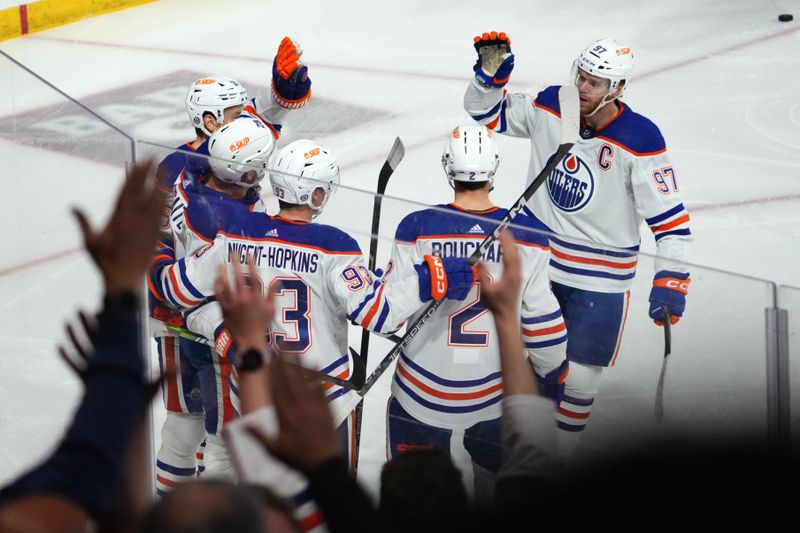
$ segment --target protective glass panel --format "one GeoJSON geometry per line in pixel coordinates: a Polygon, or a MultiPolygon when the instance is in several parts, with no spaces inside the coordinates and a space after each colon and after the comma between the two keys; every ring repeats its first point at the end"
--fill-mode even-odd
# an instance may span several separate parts
{"type": "Polygon", "coordinates": [[[778,290],[778,303],[780,308],[786,310],[788,314],[788,339],[789,361],[790,411],[790,419],[792,440],[796,442],[800,435],[800,288],[787,286],[780,286],[778,290]]]}
{"type": "MultiPolygon", "coordinates": [[[[4,180],[3,206],[0,210],[0,222],[3,228],[0,245],[5,252],[0,262],[0,294],[4,310],[0,336],[4,339],[3,370],[0,374],[0,425],[8,431],[0,446],[0,485],[39,461],[60,437],[82,392],[81,380],[59,357],[56,346],[65,346],[71,355],[76,356],[64,334],[64,322],[78,324],[76,310],[81,307],[90,314],[98,308],[102,292],[102,281],[96,268],[84,250],[78,225],[70,212],[73,207],[81,208],[95,227],[104,223],[124,174],[125,163],[132,159],[132,141],[89,110],[76,103],[5,56],[0,56],[0,88],[4,95],[0,108],[0,158],[3,162],[4,180]]],[[[84,339],[82,328],[77,326],[78,337],[84,339]]]]}

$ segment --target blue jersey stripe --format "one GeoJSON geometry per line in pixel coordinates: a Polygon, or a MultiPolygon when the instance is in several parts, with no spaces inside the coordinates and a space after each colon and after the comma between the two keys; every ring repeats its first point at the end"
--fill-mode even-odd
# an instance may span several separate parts
{"type": "Polygon", "coordinates": [[[475,404],[467,406],[446,406],[429,401],[422,398],[414,392],[398,378],[396,373],[394,382],[416,402],[432,410],[449,413],[467,413],[474,412],[497,403],[502,399],[502,395],[501,391],[497,391],[496,396],[479,404],[475,404]]]}
{"type": "Polygon", "coordinates": [[[570,267],[559,263],[552,259],[549,264],[553,267],[569,273],[591,277],[596,277],[619,280],[625,280],[632,279],[635,275],[635,271],[628,274],[616,274],[600,271],[595,271],[570,267]]]}
{"type": "Polygon", "coordinates": [[[502,104],[500,114],[500,127],[498,131],[500,133],[505,132],[507,128],[506,113],[506,101],[504,97],[502,104]]]}
{"type": "Polygon", "coordinates": [[[554,312],[549,314],[535,317],[527,318],[523,317],[520,321],[524,324],[536,324],[546,322],[553,320],[562,316],[562,311],[559,309],[554,312]]]}
{"type": "Polygon", "coordinates": [[[201,300],[205,298],[205,295],[204,295],[192,285],[187,276],[186,273],[185,259],[181,259],[178,263],[178,268],[180,277],[183,284],[191,294],[196,298],[201,300]]]}
{"type": "Polygon", "coordinates": [[[185,305],[179,301],[177,299],[173,294],[169,286],[169,282],[167,282],[162,285],[162,293],[175,307],[180,308],[184,307],[185,305]]]}
{"type": "Polygon", "coordinates": [[[435,375],[416,364],[403,353],[401,351],[400,356],[404,364],[405,364],[418,373],[430,380],[441,385],[452,387],[469,387],[482,385],[497,379],[501,376],[501,372],[495,372],[483,378],[472,380],[468,380],[458,381],[445,379],[435,375]]]}
{"type": "Polygon", "coordinates": [[[324,373],[329,373],[334,369],[340,366],[349,360],[348,355],[344,355],[326,367],[320,371],[324,373]]]}
{"type": "Polygon", "coordinates": [[[373,285],[373,292],[368,295],[348,317],[351,322],[354,322],[359,315],[367,304],[374,298],[377,293],[373,285]]]}
{"type": "Polygon", "coordinates": [[[182,468],[173,466],[165,463],[157,459],[157,468],[174,475],[179,476],[193,476],[197,473],[195,468],[182,468]]]}
{"type": "Polygon", "coordinates": [[[384,301],[383,308],[379,316],[379,318],[373,329],[377,331],[381,331],[384,325],[385,321],[389,314],[390,309],[390,305],[388,301],[384,301]]]}
{"type": "Polygon", "coordinates": [[[567,336],[566,334],[562,336],[555,339],[548,340],[544,341],[532,342],[525,342],[525,347],[534,349],[537,348],[543,348],[553,346],[567,341],[567,336]]]}
{"type": "Polygon", "coordinates": [[[304,489],[293,497],[292,496],[292,501],[296,507],[297,507],[312,500],[311,494],[308,489],[304,489]]]}
{"type": "Polygon", "coordinates": [[[662,221],[672,217],[685,209],[683,204],[679,203],[678,205],[663,213],[659,215],[649,218],[644,219],[648,225],[652,225],[657,224],[662,221]]]}
{"type": "Polygon", "coordinates": [[[655,240],[657,241],[666,236],[671,235],[681,235],[688,236],[692,234],[689,228],[680,229],[659,233],[655,235],[655,240]]]}
{"type": "Polygon", "coordinates": [[[570,396],[566,394],[563,400],[574,405],[587,407],[593,405],[595,399],[582,399],[570,396]]]}
{"type": "MultiPolygon", "coordinates": [[[[564,241],[553,236],[549,236],[549,240],[559,245],[568,248],[575,250],[603,255],[612,257],[629,258],[636,257],[636,253],[619,252],[605,249],[596,248],[564,241]]],[[[638,252],[640,246],[636,245],[637,246],[627,247],[623,248],[634,252],[638,252]]]]}
{"type": "Polygon", "coordinates": [[[579,432],[584,431],[586,425],[575,425],[569,424],[559,421],[558,420],[557,425],[558,429],[564,430],[570,432],[579,432]]]}
{"type": "Polygon", "coordinates": [[[501,105],[505,101],[502,99],[486,113],[479,115],[472,115],[472,118],[477,121],[485,119],[497,113],[501,105]]]}
{"type": "Polygon", "coordinates": [[[349,389],[341,388],[340,386],[340,388],[326,397],[327,401],[331,402],[347,393],[349,389]]]}

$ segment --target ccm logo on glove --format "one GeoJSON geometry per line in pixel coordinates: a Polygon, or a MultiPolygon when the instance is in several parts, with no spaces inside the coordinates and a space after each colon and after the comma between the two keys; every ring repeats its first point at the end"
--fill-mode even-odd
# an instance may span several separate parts
{"type": "Polygon", "coordinates": [[[681,292],[685,295],[688,294],[688,287],[691,280],[689,279],[684,280],[673,278],[663,278],[655,280],[653,286],[661,287],[681,292]]]}
{"type": "Polygon", "coordinates": [[[434,300],[440,300],[446,295],[448,286],[445,268],[441,258],[437,256],[427,255],[425,259],[431,272],[431,278],[432,282],[431,287],[431,295],[434,300]]]}

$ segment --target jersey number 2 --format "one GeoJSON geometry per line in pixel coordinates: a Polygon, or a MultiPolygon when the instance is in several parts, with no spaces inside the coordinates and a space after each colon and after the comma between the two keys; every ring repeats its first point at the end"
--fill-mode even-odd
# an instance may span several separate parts
{"type": "Polygon", "coordinates": [[[480,284],[475,283],[477,289],[475,298],[450,316],[448,322],[448,345],[452,346],[475,347],[484,347],[488,345],[489,331],[471,331],[466,328],[474,321],[487,312],[487,310],[482,304],[480,300],[480,284]]]}

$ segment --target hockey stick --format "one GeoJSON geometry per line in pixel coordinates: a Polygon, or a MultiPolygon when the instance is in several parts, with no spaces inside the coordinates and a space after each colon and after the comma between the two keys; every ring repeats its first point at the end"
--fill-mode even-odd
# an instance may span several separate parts
{"type": "MultiPolygon", "coordinates": [[[[359,355],[353,348],[349,348],[351,357],[353,361],[353,365],[350,378],[344,379],[329,375],[323,372],[306,367],[287,361],[287,363],[302,368],[308,376],[326,382],[352,390],[358,390],[364,385],[366,374],[366,368],[362,359],[359,355]]],[[[213,347],[215,345],[210,340],[185,328],[164,324],[167,329],[182,338],[203,344],[213,347]]]]}
{"type": "MultiPolygon", "coordinates": [[[[385,162],[380,170],[376,194],[374,197],[368,261],[369,272],[374,272],[376,267],[376,259],[379,234],[382,199],[386,189],[389,179],[405,155],[404,146],[400,138],[397,136],[385,162]]],[[[362,420],[363,400],[355,407],[355,430],[354,453],[356,460],[352,466],[354,477],[356,473],[359,455],[362,420]]],[[[363,329],[361,339],[360,353],[362,360],[362,365],[366,365],[368,354],[370,334],[368,330],[363,329]]],[[[363,386],[363,379],[360,384],[363,386]]]]}
{"type": "Polygon", "coordinates": [[[661,369],[656,392],[655,405],[655,418],[658,423],[662,422],[664,414],[663,397],[664,382],[667,368],[668,358],[671,352],[671,327],[669,310],[668,306],[664,306],[664,310],[662,319],[664,330],[664,340],[665,346],[661,369]]]}
{"type": "MultiPolygon", "coordinates": [[[[471,263],[476,263],[522,210],[533,195],[562,161],[579,137],[579,125],[580,117],[578,92],[576,86],[561,86],[558,97],[561,113],[561,139],[560,146],[547,164],[531,183],[499,222],[497,227],[481,242],[469,259],[471,263]]],[[[367,378],[363,387],[357,391],[359,396],[364,396],[374,385],[390,365],[406,347],[438,308],[444,300],[431,301],[424,310],[410,326],[397,344],[383,359],[367,378]]]]}

